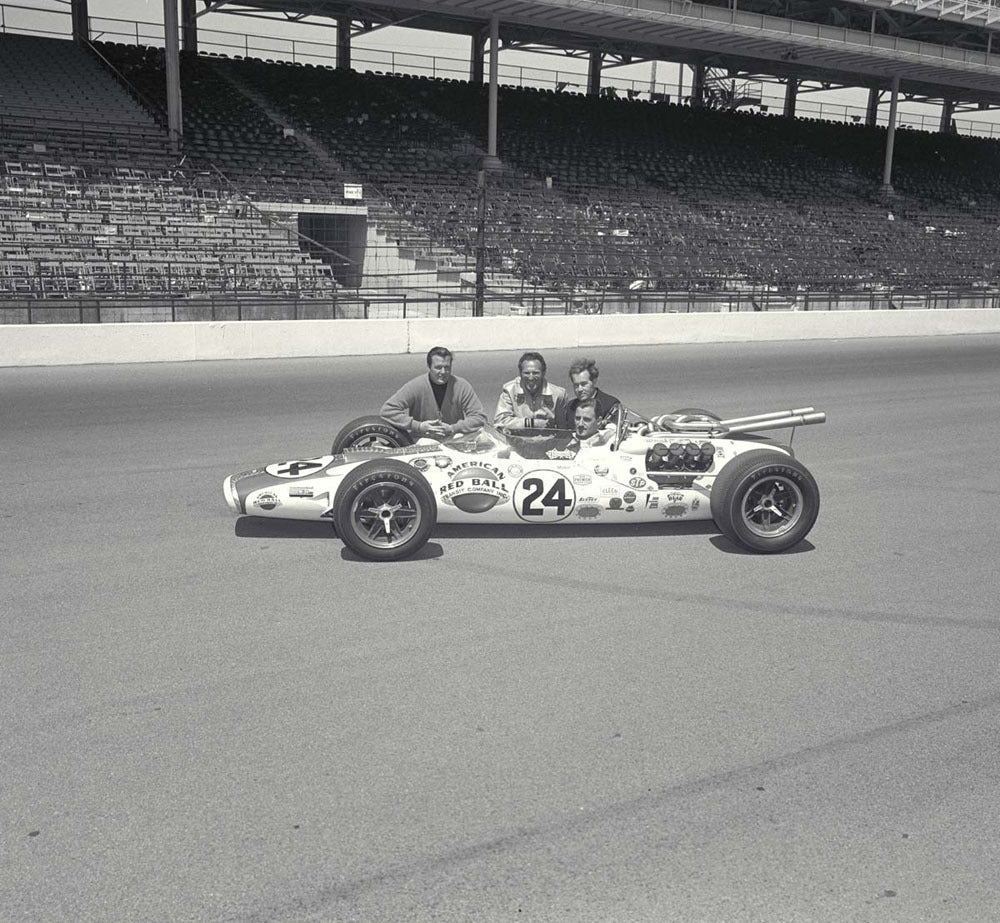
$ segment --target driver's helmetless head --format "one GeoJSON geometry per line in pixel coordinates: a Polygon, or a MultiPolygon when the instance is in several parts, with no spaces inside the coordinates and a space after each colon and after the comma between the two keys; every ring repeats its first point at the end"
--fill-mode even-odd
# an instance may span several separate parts
{"type": "Polygon", "coordinates": [[[576,399],[583,400],[592,398],[597,390],[597,379],[599,375],[599,371],[595,361],[587,357],[573,362],[569,370],[569,376],[576,399]]]}
{"type": "Polygon", "coordinates": [[[594,401],[582,401],[574,408],[574,433],[581,440],[589,438],[598,432],[597,409],[594,401]]]}

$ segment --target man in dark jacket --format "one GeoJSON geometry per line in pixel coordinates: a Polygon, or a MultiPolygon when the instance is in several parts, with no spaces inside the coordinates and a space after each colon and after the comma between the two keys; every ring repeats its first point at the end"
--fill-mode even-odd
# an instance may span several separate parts
{"type": "Polygon", "coordinates": [[[574,429],[574,417],[576,406],[580,401],[588,400],[594,402],[598,420],[603,419],[620,401],[616,397],[600,390],[597,385],[599,370],[595,361],[586,357],[573,362],[568,371],[575,397],[567,402],[565,406],[564,416],[559,426],[564,429],[574,429]]]}
{"type": "Polygon", "coordinates": [[[427,437],[445,439],[456,433],[468,433],[480,429],[487,420],[481,403],[469,382],[452,374],[453,353],[445,347],[435,346],[427,354],[428,373],[417,377],[406,383],[384,403],[380,413],[385,420],[411,434],[414,438],[427,437]]]}

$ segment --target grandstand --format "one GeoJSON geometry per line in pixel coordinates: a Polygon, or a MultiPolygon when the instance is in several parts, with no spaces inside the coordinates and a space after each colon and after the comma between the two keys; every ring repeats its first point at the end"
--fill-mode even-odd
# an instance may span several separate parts
{"type": "Polygon", "coordinates": [[[1000,142],[910,130],[897,130],[891,191],[881,182],[887,129],[643,100],[505,86],[497,89],[501,119],[494,168],[480,173],[489,153],[488,88],[482,83],[186,52],[180,58],[180,89],[184,102],[182,151],[168,144],[167,60],[164,48],[3,34],[0,38],[0,155],[0,303],[4,321],[379,316],[394,313],[470,313],[479,280],[492,313],[886,306],[993,303],[1000,282],[997,263],[1000,142]],[[363,190],[361,201],[344,198],[347,189],[363,190]]]}

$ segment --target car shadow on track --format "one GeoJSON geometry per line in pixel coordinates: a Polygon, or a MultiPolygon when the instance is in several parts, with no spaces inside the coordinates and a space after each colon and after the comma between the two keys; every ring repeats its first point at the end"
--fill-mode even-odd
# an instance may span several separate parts
{"type": "Polygon", "coordinates": [[[289,520],[250,516],[243,516],[235,522],[235,537],[245,538],[339,539],[331,522],[289,520]]]}
{"type": "MultiPolygon", "coordinates": [[[[433,534],[438,539],[499,539],[504,540],[576,538],[619,538],[629,536],[655,538],[709,535],[711,544],[720,552],[736,555],[751,555],[757,553],[737,545],[721,534],[712,521],[696,521],[680,523],[585,525],[444,524],[438,523],[433,534]]],[[[244,515],[235,522],[235,536],[241,538],[340,540],[331,522],[286,520],[244,515]]],[[[445,550],[436,542],[429,542],[408,560],[441,558],[445,550]]],[[[810,542],[803,540],[798,545],[780,554],[798,554],[816,550],[810,542]]],[[[341,555],[344,560],[359,562],[366,561],[345,547],[341,555]]]]}
{"type": "MultiPolygon", "coordinates": [[[[722,535],[716,535],[709,541],[716,549],[726,554],[739,555],[758,555],[759,553],[745,548],[734,543],[722,535]]],[[[773,555],[779,557],[785,555],[801,554],[815,550],[815,546],[806,540],[802,540],[798,544],[791,548],[773,555]]]]}
{"type": "Polygon", "coordinates": [[[544,539],[600,537],[607,538],[619,538],[628,536],[643,537],[657,537],[716,534],[718,530],[712,522],[698,521],[683,523],[671,523],[595,525],[557,524],[545,525],[485,524],[437,524],[434,535],[443,538],[544,539]]]}

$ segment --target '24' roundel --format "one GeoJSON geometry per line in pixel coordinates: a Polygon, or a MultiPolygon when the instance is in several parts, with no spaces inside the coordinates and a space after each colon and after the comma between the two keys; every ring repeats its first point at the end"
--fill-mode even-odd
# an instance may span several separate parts
{"type": "Polygon", "coordinates": [[[576,501],[576,494],[572,483],[561,473],[549,470],[538,470],[526,474],[516,485],[512,498],[515,511],[522,520],[535,523],[556,522],[567,518],[573,511],[576,501]]]}

